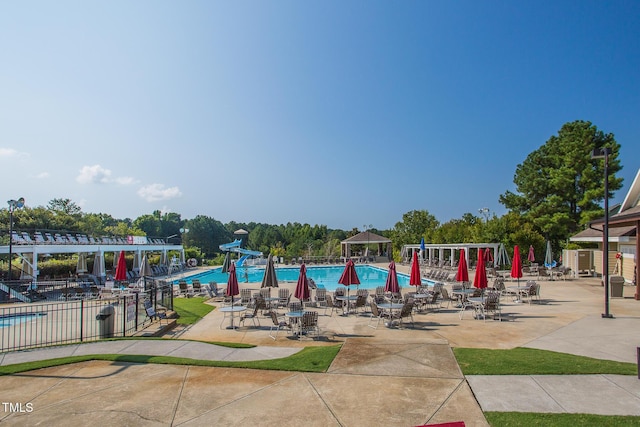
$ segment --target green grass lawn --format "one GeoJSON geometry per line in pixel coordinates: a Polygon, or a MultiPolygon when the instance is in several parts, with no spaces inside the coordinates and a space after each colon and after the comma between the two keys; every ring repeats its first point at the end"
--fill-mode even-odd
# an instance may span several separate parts
{"type": "Polygon", "coordinates": [[[195,323],[201,319],[214,309],[215,307],[204,303],[207,299],[203,297],[194,297],[190,298],[174,298],[174,310],[178,315],[177,323],[180,325],[190,325],[195,323]]]}
{"type": "MultiPolygon", "coordinates": [[[[503,350],[460,348],[454,348],[453,350],[462,372],[466,375],[557,375],[592,374],[612,374],[637,375],[637,364],[609,361],[543,350],[523,348],[503,350]]],[[[606,416],[587,414],[548,413],[498,412],[485,412],[485,417],[491,426],[500,427],[529,426],[564,426],[568,427],[585,426],[640,426],[640,417],[632,416],[606,416]]]]}
{"type": "Polygon", "coordinates": [[[637,375],[637,364],[596,359],[568,354],[536,349],[519,348],[504,350],[461,348],[453,348],[454,353],[462,372],[466,375],[548,375],[593,374],[610,374],[637,375]]]}
{"type": "Polygon", "coordinates": [[[14,374],[32,370],[93,360],[102,360],[135,363],[149,363],[220,367],[242,368],[272,370],[277,370],[307,372],[325,372],[328,368],[340,349],[340,345],[332,346],[308,347],[293,355],[285,358],[269,360],[236,362],[224,361],[208,361],[166,356],[131,355],[113,354],[106,354],[75,356],[48,360],[0,366],[0,376],[14,374]]]}
{"type": "Polygon", "coordinates": [[[640,417],[632,416],[609,416],[586,414],[546,413],[497,412],[485,412],[484,415],[491,426],[500,427],[543,426],[546,427],[579,427],[583,426],[604,427],[613,427],[636,426],[640,425],[640,417]]]}

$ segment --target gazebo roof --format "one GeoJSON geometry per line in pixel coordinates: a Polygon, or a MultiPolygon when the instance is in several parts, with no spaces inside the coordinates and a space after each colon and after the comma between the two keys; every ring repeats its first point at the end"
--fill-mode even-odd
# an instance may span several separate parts
{"type": "Polygon", "coordinates": [[[376,234],[369,231],[365,231],[360,233],[342,241],[341,243],[345,244],[366,244],[387,243],[391,243],[392,241],[385,237],[376,234]]]}

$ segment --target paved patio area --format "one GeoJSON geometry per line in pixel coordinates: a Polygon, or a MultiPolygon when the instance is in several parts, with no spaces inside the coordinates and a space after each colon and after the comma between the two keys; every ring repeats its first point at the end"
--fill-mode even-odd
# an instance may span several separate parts
{"type": "MultiPolygon", "coordinates": [[[[518,304],[506,299],[503,309],[508,321],[474,320],[469,310],[461,320],[457,309],[451,308],[434,313],[415,315],[415,327],[370,329],[368,314],[341,316],[320,315],[321,336],[317,339],[307,338],[296,339],[281,332],[276,342],[269,337],[270,318],[260,318],[261,327],[244,327],[237,331],[220,329],[221,314],[215,310],[194,326],[173,331],[171,337],[191,340],[243,342],[260,345],[259,353],[269,357],[312,345],[344,344],[327,373],[317,374],[253,370],[119,363],[96,361],[46,369],[0,378],[4,401],[33,404],[30,413],[0,412],[0,422],[7,425],[86,425],[87,420],[120,425],[236,425],[248,423],[264,425],[337,425],[341,426],[400,425],[407,426],[461,420],[470,426],[487,426],[482,410],[497,410],[483,392],[494,378],[463,378],[450,347],[507,348],[526,346],[621,361],[636,362],[636,347],[640,345],[640,302],[627,298],[610,300],[614,319],[602,319],[603,292],[598,279],[587,278],[541,283],[542,304],[518,304]]],[[[613,385],[599,389],[601,399],[619,399],[621,393],[640,400],[640,392],[633,382],[626,388],[613,385]]],[[[163,340],[170,352],[187,351],[196,358],[207,348],[177,344],[172,340],[163,340]]],[[[555,387],[553,378],[546,381],[531,375],[523,384],[533,381],[537,386],[524,388],[534,392],[555,387]]],[[[600,381],[616,384],[616,378],[576,378],[583,386],[592,387],[600,381]]],[[[558,412],[572,412],[577,406],[557,398],[558,412]]],[[[143,344],[135,351],[152,352],[151,347],[143,344]]],[[[14,355],[7,355],[0,363],[8,363],[14,355]]],[[[627,286],[625,293],[629,297],[635,289],[627,286]]]]}

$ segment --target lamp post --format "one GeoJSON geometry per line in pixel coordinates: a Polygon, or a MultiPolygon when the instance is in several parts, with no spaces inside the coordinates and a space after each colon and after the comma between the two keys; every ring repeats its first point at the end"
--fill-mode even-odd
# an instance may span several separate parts
{"type": "Polygon", "coordinates": [[[478,212],[485,217],[485,222],[488,222],[489,214],[490,211],[488,207],[484,207],[479,209],[478,208],[478,212]]]}
{"type": "Polygon", "coordinates": [[[608,201],[609,197],[608,180],[608,166],[609,156],[611,153],[611,149],[607,147],[593,149],[591,156],[592,159],[604,159],[604,211],[603,242],[603,276],[605,296],[605,311],[602,315],[602,318],[613,318],[613,316],[610,312],[609,295],[609,262],[608,257],[609,235],[608,225],[609,219],[609,212],[608,201]]]}
{"type": "Polygon", "coordinates": [[[10,232],[9,239],[9,255],[8,276],[8,280],[11,281],[12,279],[12,250],[13,218],[13,214],[16,208],[20,208],[24,207],[25,199],[22,197],[17,200],[12,199],[8,201],[10,218],[9,223],[10,232]]]}
{"type": "Polygon", "coordinates": [[[369,253],[368,255],[369,247],[370,236],[370,232],[369,230],[373,228],[373,225],[371,224],[367,224],[363,225],[363,227],[364,230],[367,234],[367,244],[365,252],[365,263],[368,263],[369,253]]]}

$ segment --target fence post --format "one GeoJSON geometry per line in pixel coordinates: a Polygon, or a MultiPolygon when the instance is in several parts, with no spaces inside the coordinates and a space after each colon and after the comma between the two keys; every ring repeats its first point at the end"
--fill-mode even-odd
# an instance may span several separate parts
{"type": "Polygon", "coordinates": [[[122,335],[124,337],[126,337],[126,327],[127,307],[127,298],[126,296],[122,296],[122,305],[121,303],[122,311],[121,309],[122,315],[122,319],[123,325],[122,323],[123,328],[122,335]]]}
{"type": "Polygon", "coordinates": [[[135,331],[138,331],[138,319],[139,301],[139,293],[137,293],[135,294],[136,302],[136,307],[135,326],[135,331]]]}
{"type": "Polygon", "coordinates": [[[84,301],[82,298],[80,301],[80,342],[84,341],[83,340],[83,332],[84,320],[83,322],[84,314],[84,301]]]}

